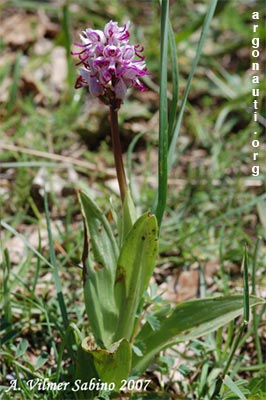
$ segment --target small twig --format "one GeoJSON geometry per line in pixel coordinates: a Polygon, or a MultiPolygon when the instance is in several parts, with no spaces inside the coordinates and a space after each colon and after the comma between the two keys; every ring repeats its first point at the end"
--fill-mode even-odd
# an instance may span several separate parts
{"type": "Polygon", "coordinates": [[[39,157],[53,160],[66,163],[87,169],[88,170],[102,173],[106,176],[114,178],[115,176],[113,169],[107,169],[103,170],[96,165],[83,160],[79,160],[75,158],[52,153],[49,153],[41,151],[20,146],[13,145],[11,144],[7,144],[0,142],[0,149],[12,151],[19,152],[32,155],[39,157]]]}

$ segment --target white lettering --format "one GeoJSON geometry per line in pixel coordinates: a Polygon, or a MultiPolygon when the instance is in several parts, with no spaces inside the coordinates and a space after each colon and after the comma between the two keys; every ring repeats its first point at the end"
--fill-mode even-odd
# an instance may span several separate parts
{"type": "Polygon", "coordinates": [[[76,392],[77,391],[80,389],[81,380],[79,379],[77,380],[75,380],[74,385],[74,387],[72,387],[72,391],[76,392]]]}
{"type": "Polygon", "coordinates": [[[252,77],[252,83],[255,84],[259,84],[260,82],[259,77],[260,76],[256,75],[252,77]]]}
{"type": "Polygon", "coordinates": [[[89,390],[92,391],[96,389],[96,378],[92,378],[90,381],[89,386],[89,390]]]}
{"type": "Polygon", "coordinates": [[[83,382],[80,387],[80,390],[85,391],[89,390],[88,389],[88,382],[83,382]]]}
{"type": "Polygon", "coordinates": [[[252,70],[255,71],[259,71],[259,63],[252,63],[252,70]]]}
{"type": "Polygon", "coordinates": [[[38,377],[36,380],[28,380],[27,383],[27,387],[28,385],[31,391],[35,386],[37,386],[39,384],[40,380],[38,377]]]}
{"type": "Polygon", "coordinates": [[[256,111],[258,108],[258,101],[256,98],[253,102],[254,108],[256,111]]]}
{"type": "MultiPolygon", "coordinates": [[[[252,57],[257,58],[261,55],[259,50],[260,44],[260,37],[253,37],[251,40],[251,45],[252,49],[251,53],[252,57]]],[[[251,80],[253,85],[252,92],[253,97],[260,97],[260,88],[254,88],[254,85],[258,85],[260,83],[260,79],[259,75],[252,75],[251,80]]],[[[259,101],[255,98],[253,101],[253,121],[257,123],[258,117],[259,101]]],[[[252,176],[258,176],[260,172],[260,168],[257,164],[256,166],[252,166],[251,173],[252,171],[252,176]]],[[[259,62],[251,62],[252,71],[260,71],[260,66],[259,62]]],[[[260,145],[260,141],[254,138],[251,143],[253,149],[257,149],[260,145]]],[[[252,12],[252,20],[260,20],[259,12],[252,12]]],[[[259,24],[253,23],[253,33],[258,35],[257,30],[259,28],[259,24]]],[[[259,153],[254,150],[253,153],[253,161],[257,161],[257,158],[259,158],[259,153]]],[[[257,131],[254,131],[253,134],[257,136],[257,131]]]]}
{"type": "Polygon", "coordinates": [[[259,39],[260,38],[256,37],[252,39],[252,48],[256,48],[255,49],[259,48],[259,39]]]}
{"type": "Polygon", "coordinates": [[[10,387],[6,390],[5,391],[6,393],[10,391],[11,390],[18,390],[17,385],[17,380],[15,379],[13,380],[11,380],[10,383],[10,387]]]}
{"type": "Polygon", "coordinates": [[[260,172],[260,167],[258,166],[253,166],[252,169],[252,176],[258,176],[260,172]]]}
{"type": "Polygon", "coordinates": [[[57,384],[57,390],[66,390],[66,389],[70,384],[70,382],[61,382],[57,384]]]}

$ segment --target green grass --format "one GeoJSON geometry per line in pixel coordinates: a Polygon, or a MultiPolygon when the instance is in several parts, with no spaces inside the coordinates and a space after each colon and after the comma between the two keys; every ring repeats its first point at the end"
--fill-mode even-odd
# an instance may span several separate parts
{"type": "MultiPolygon", "coordinates": [[[[35,54],[34,43],[26,43],[24,47],[16,49],[11,47],[1,38],[1,48],[9,55],[1,58],[0,84],[9,78],[5,101],[0,100],[0,143],[13,144],[13,150],[0,149],[1,273],[1,372],[0,385],[7,386],[10,379],[17,379],[22,392],[11,398],[42,399],[73,398],[73,392],[60,397],[60,392],[41,394],[27,389],[22,379],[47,378],[57,381],[72,380],[77,337],[90,329],[84,311],[81,270],[79,266],[82,252],[82,223],[75,190],[85,185],[108,213],[110,194],[114,205],[120,204],[109,179],[113,166],[107,118],[103,107],[89,100],[85,92],[73,91],[72,85],[76,72],[69,54],[71,43],[77,40],[79,32],[86,26],[102,27],[109,19],[132,20],[134,40],[144,44],[147,66],[152,72],[153,88],[142,96],[131,91],[121,112],[122,141],[128,154],[132,190],[138,206],[143,212],[152,207],[155,193],[157,168],[159,86],[161,71],[159,56],[160,16],[158,2],[131,2],[79,1],[58,6],[45,2],[11,0],[0,7],[8,15],[11,5],[35,14],[38,8],[46,11],[47,16],[62,29],[46,38],[53,46],[41,55],[35,54]],[[52,48],[59,45],[66,49],[67,79],[62,92],[50,87],[48,72],[41,79],[34,73],[50,62],[52,48]],[[90,170],[62,159],[53,160],[48,157],[52,153],[78,159],[96,166],[90,170]],[[46,171],[46,198],[34,180],[41,167],[46,171]],[[38,96],[21,78],[27,73],[34,77],[38,96]],[[29,154],[18,147],[33,149],[37,154],[29,154]]],[[[252,104],[249,76],[250,14],[252,7],[238,2],[219,2],[209,33],[202,49],[198,46],[201,27],[210,2],[182,1],[170,4],[169,15],[173,29],[168,31],[169,65],[164,62],[163,74],[168,74],[169,85],[161,90],[161,102],[169,113],[169,131],[165,130],[166,111],[160,117],[162,152],[160,156],[163,164],[162,177],[169,173],[168,192],[166,197],[166,180],[163,180],[157,212],[161,219],[160,256],[154,278],[158,285],[169,275],[186,270],[201,269],[202,277],[210,262],[215,262],[219,267],[210,284],[204,282],[206,294],[243,291],[241,264],[246,243],[245,277],[249,271],[250,292],[259,294],[265,287],[265,229],[258,210],[265,201],[265,174],[259,180],[250,177],[251,156],[250,139],[254,127],[250,108],[252,104]],[[170,94],[172,85],[180,90],[170,94]],[[232,23],[232,13],[238,18],[232,23]],[[173,124],[176,114],[179,122],[173,124]],[[170,152],[166,169],[168,147],[170,152]],[[177,55],[173,42],[177,43],[177,55]]],[[[146,375],[151,379],[153,393],[142,398],[167,399],[177,386],[180,399],[235,399],[238,395],[261,400],[265,394],[265,362],[261,332],[265,324],[264,309],[254,309],[248,327],[242,329],[239,321],[221,329],[214,335],[189,343],[186,349],[177,348],[170,354],[161,355],[146,375]],[[243,350],[231,351],[239,329],[238,344],[243,350]],[[174,360],[179,360],[179,366],[173,367],[174,360]],[[224,384],[218,377],[225,374],[224,384]],[[177,380],[175,369],[182,375],[177,380]]],[[[257,125],[258,136],[263,134],[264,125],[257,125]]],[[[2,392],[0,398],[8,400],[11,396],[2,392]]],[[[260,111],[265,103],[265,94],[261,99],[260,111]]],[[[255,6],[263,12],[261,1],[255,6]]],[[[214,10],[211,5],[209,17],[214,10]]]]}

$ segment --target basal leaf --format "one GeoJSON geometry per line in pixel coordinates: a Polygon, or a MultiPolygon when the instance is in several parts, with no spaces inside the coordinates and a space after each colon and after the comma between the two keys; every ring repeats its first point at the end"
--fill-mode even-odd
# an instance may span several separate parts
{"type": "MultiPolygon", "coordinates": [[[[145,324],[136,338],[136,343],[140,343],[142,348],[144,348],[144,356],[140,358],[133,354],[132,366],[133,364],[133,373],[138,374],[144,372],[156,354],[162,350],[175,344],[182,341],[194,339],[211,332],[226,324],[230,321],[243,314],[243,295],[231,295],[233,296],[200,299],[184,302],[178,305],[169,313],[167,317],[161,318],[161,328],[154,332],[148,323],[145,324]]],[[[250,296],[250,306],[252,307],[263,303],[262,299],[250,296]]]]}
{"type": "MultiPolygon", "coordinates": [[[[129,342],[124,338],[117,342],[111,345],[108,350],[103,349],[99,348],[94,349],[90,349],[91,338],[85,338],[82,342],[82,349],[93,357],[93,364],[98,376],[102,382],[109,383],[114,383],[116,387],[114,390],[118,390],[120,388],[122,379],[127,379],[130,373],[131,365],[131,348],[129,342]]],[[[89,366],[83,365],[84,371],[89,366]]]]}
{"type": "Polygon", "coordinates": [[[85,235],[83,255],[83,262],[84,266],[83,270],[84,292],[86,309],[93,333],[98,345],[108,348],[113,341],[113,337],[116,327],[118,313],[114,299],[114,287],[118,255],[118,247],[114,237],[109,223],[103,213],[93,201],[84,192],[80,192],[79,197],[84,219],[85,231],[85,235]]]}
{"type": "MultiPolygon", "coordinates": [[[[80,344],[78,348],[77,354],[75,374],[75,382],[81,385],[84,382],[90,382],[93,378],[97,381],[99,377],[95,368],[93,360],[93,355],[89,352],[83,349],[82,344],[80,344]]],[[[88,390],[79,390],[76,392],[77,398],[81,400],[85,400],[94,399],[98,392],[97,390],[89,390],[89,387],[88,390]]]]}
{"type": "Polygon", "coordinates": [[[134,323],[136,312],[142,296],[149,283],[152,274],[154,269],[158,250],[158,230],[156,217],[150,213],[146,213],[139,218],[127,236],[124,243],[119,257],[115,285],[115,296],[119,313],[119,318],[117,332],[115,337],[118,341],[122,336],[130,340],[134,323]]]}

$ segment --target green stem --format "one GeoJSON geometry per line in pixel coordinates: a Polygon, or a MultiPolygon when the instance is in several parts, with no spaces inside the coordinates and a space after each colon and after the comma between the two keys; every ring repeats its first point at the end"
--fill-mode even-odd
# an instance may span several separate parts
{"type": "Polygon", "coordinates": [[[127,184],[125,172],[123,163],[121,145],[119,133],[118,120],[118,115],[117,108],[113,105],[111,103],[110,107],[111,129],[112,140],[112,144],[114,156],[116,170],[118,182],[119,183],[120,195],[123,203],[125,197],[127,188],[127,184]]]}

